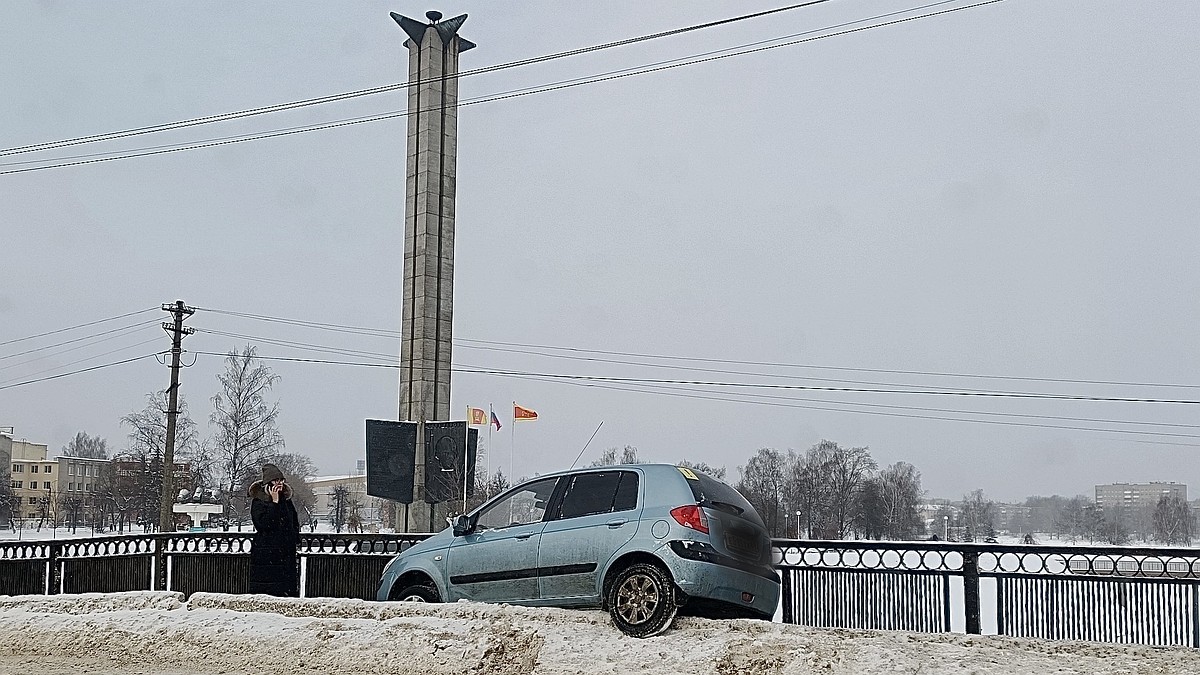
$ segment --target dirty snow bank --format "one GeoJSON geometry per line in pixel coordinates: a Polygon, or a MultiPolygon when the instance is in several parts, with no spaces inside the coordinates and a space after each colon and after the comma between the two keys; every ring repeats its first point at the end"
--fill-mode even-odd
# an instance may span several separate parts
{"type": "Polygon", "coordinates": [[[0,598],[0,672],[10,672],[54,654],[56,672],[71,672],[63,654],[80,654],[78,664],[94,665],[95,654],[106,664],[100,672],[128,675],[152,672],[229,673],[477,673],[493,675],[580,673],[660,673],[802,675],[868,675],[888,673],[1061,674],[1200,673],[1200,651],[983,637],[813,629],[746,620],[720,622],[682,617],[666,634],[643,641],[622,636],[602,613],[478,604],[429,605],[333,599],[284,600],[262,596],[195,594],[185,606],[171,593],[110,594],[102,604],[96,595],[0,598]]]}

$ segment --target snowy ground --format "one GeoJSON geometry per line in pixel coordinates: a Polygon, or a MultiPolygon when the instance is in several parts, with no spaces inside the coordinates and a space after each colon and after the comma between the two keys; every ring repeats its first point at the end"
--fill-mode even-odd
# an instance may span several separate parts
{"type": "Polygon", "coordinates": [[[813,629],[746,620],[718,622],[683,618],[662,636],[638,641],[619,634],[604,613],[477,604],[428,605],[332,599],[285,600],[258,596],[195,594],[187,604],[170,592],[136,592],[106,595],[0,597],[0,673],[35,672],[40,674],[109,673],[116,675],[251,673],[421,673],[542,674],[557,673],[642,673],[823,675],[870,675],[887,673],[1038,674],[1179,674],[1200,672],[1200,651],[1002,638],[813,629]]]}

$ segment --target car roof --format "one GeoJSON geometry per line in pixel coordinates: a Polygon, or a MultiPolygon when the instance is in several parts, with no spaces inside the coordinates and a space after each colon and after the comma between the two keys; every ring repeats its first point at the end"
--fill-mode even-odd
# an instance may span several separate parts
{"type": "Polygon", "coordinates": [[[655,472],[660,472],[669,469],[680,475],[676,465],[663,463],[640,463],[636,464],[623,464],[583,467],[536,475],[528,478],[515,485],[519,485],[538,480],[573,475],[581,473],[617,470],[635,470],[655,472]]]}

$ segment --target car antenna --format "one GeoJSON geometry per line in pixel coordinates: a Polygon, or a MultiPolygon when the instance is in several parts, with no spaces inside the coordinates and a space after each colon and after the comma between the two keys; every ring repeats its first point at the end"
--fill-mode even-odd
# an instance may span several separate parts
{"type": "Polygon", "coordinates": [[[569,469],[573,469],[580,459],[588,446],[594,438],[602,426],[604,422],[602,420],[585,445],[569,469]]]}

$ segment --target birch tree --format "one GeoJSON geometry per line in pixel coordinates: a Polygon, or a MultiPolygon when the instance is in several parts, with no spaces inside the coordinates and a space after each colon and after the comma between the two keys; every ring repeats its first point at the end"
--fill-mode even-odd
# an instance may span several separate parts
{"type": "Polygon", "coordinates": [[[281,450],[284,445],[283,437],[277,427],[279,403],[269,403],[266,398],[280,378],[256,358],[256,349],[248,344],[241,352],[231,351],[226,356],[225,369],[218,377],[222,389],[212,398],[213,411],[209,419],[215,429],[212,445],[217,464],[217,470],[223,479],[224,496],[227,512],[237,518],[240,525],[248,504],[239,488],[248,476],[252,476],[267,458],[281,450]]]}

